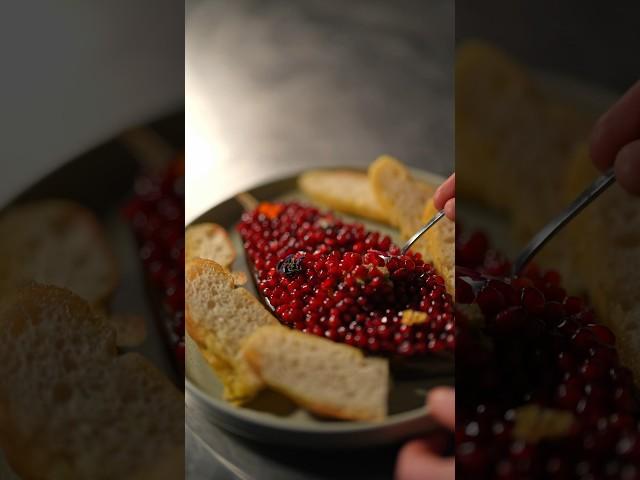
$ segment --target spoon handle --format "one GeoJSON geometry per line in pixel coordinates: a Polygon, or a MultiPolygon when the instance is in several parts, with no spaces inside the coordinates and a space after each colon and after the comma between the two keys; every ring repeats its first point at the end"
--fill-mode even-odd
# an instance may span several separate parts
{"type": "Polygon", "coordinates": [[[429,222],[422,227],[408,240],[402,248],[400,252],[404,255],[419,238],[441,219],[445,216],[444,210],[441,210],[429,220],[429,222]]]}
{"type": "Polygon", "coordinates": [[[584,191],[560,214],[540,230],[531,240],[518,256],[515,261],[513,270],[514,274],[519,274],[522,270],[545,244],[563,227],[589,204],[610,186],[615,180],[615,175],[612,167],[604,174],[598,178],[584,191]]]}

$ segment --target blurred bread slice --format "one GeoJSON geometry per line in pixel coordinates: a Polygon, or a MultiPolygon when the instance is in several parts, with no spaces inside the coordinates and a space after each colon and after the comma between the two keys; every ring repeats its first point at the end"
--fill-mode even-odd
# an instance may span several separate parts
{"type": "Polygon", "coordinates": [[[408,168],[395,158],[388,156],[381,156],[370,165],[368,172],[368,178],[376,200],[389,217],[389,222],[400,230],[403,237],[408,238],[422,226],[422,217],[425,207],[435,191],[434,186],[413,178],[408,168]]]}
{"type": "Polygon", "coordinates": [[[210,365],[219,376],[225,387],[225,398],[231,402],[240,403],[253,397],[262,387],[262,383],[248,367],[239,353],[244,342],[257,328],[266,325],[279,325],[274,316],[269,313],[261,303],[245,289],[235,285],[233,276],[219,264],[211,260],[196,258],[187,263],[186,270],[185,306],[186,330],[197,344],[210,365]]]}
{"type": "MultiPolygon", "coordinates": [[[[444,278],[447,291],[454,295],[455,293],[455,223],[445,217],[435,225],[414,244],[413,250],[421,253],[425,261],[432,263],[438,273],[444,278]]],[[[424,225],[438,212],[431,199],[425,208],[422,220],[424,225]]]]}
{"type": "Polygon", "coordinates": [[[388,215],[378,203],[371,189],[367,174],[349,170],[312,170],[301,175],[298,180],[299,187],[310,198],[331,208],[342,212],[367,218],[384,223],[389,223],[388,215]]]}
{"type": "MultiPolygon", "coordinates": [[[[456,161],[458,171],[473,171],[475,175],[461,175],[457,185],[459,193],[506,212],[512,221],[515,237],[523,242],[553,217],[595,179],[598,173],[590,162],[586,141],[596,114],[578,103],[555,97],[525,69],[502,52],[486,44],[471,41],[458,48],[456,62],[456,161]]],[[[638,307],[640,279],[640,270],[634,267],[640,254],[640,205],[615,184],[575,219],[542,250],[536,261],[545,267],[560,270],[570,292],[586,291],[601,320],[615,332],[622,362],[634,370],[636,382],[640,382],[640,313],[638,307]]]]}
{"type": "MultiPolygon", "coordinates": [[[[571,262],[563,275],[567,279],[576,278],[587,291],[600,319],[616,333],[618,348],[622,362],[633,370],[636,381],[640,385],[640,285],[640,271],[637,267],[640,256],[640,202],[617,185],[613,185],[569,224],[557,242],[556,250],[562,250],[571,262]]],[[[586,143],[578,147],[570,159],[563,200],[568,203],[586,188],[600,174],[593,165],[588,154],[588,147],[586,143]]],[[[555,259],[542,258],[549,265],[555,259]]]]}
{"type": "MultiPolygon", "coordinates": [[[[24,479],[60,478],[69,479],[91,478],[97,480],[143,478],[160,458],[175,471],[184,465],[184,398],[168,379],[144,358],[136,354],[117,355],[114,331],[102,316],[96,315],[90,305],[70,291],[56,287],[33,284],[8,294],[0,304],[0,445],[14,471],[24,479]]],[[[164,474],[153,478],[171,478],[164,474]]]]}
{"type": "Polygon", "coordinates": [[[509,208],[502,191],[511,185],[512,170],[509,165],[504,165],[500,157],[509,135],[523,124],[526,130],[539,112],[533,107],[538,101],[538,93],[524,70],[500,50],[480,41],[472,40],[464,42],[456,51],[455,66],[455,115],[456,171],[474,173],[461,175],[456,184],[458,195],[480,200],[497,209],[509,208]],[[493,185],[499,181],[504,182],[498,193],[494,193],[493,185]]]}
{"type": "Polygon", "coordinates": [[[281,327],[267,326],[259,329],[249,337],[242,350],[243,356],[255,371],[269,387],[287,396],[308,410],[322,416],[347,420],[378,421],[386,417],[389,386],[388,362],[379,358],[365,358],[360,350],[319,337],[281,327]]]}
{"type": "Polygon", "coordinates": [[[44,200],[9,208],[0,218],[0,249],[3,253],[0,263],[0,292],[35,281],[67,288],[94,305],[105,304],[116,287],[118,276],[114,255],[108,243],[103,229],[92,212],[81,206],[67,200],[44,200]]]}
{"type": "Polygon", "coordinates": [[[457,185],[459,196],[481,201],[485,205],[511,214],[528,210],[526,214],[517,216],[516,232],[520,241],[525,241],[562,207],[557,192],[562,190],[567,158],[571,153],[578,139],[586,137],[594,117],[593,113],[550,95],[527,69],[500,50],[482,42],[470,41],[461,45],[456,51],[456,169],[461,172],[473,172],[473,175],[461,175],[457,185]]]}
{"type": "Polygon", "coordinates": [[[213,260],[229,270],[236,257],[236,253],[230,238],[224,228],[214,223],[200,223],[187,227],[185,234],[185,260],[188,261],[194,258],[201,258],[213,260]]]}

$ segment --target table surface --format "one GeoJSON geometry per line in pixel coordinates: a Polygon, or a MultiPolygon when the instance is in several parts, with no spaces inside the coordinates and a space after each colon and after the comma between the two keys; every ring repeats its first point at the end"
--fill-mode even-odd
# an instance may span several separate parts
{"type": "MultiPolygon", "coordinates": [[[[307,168],[334,165],[366,166],[383,152],[394,155],[413,166],[445,176],[453,171],[453,2],[441,0],[427,2],[403,0],[394,2],[381,1],[269,0],[219,0],[214,2],[186,1],[186,217],[188,221],[231,195],[267,180],[307,168]]],[[[187,393],[186,412],[186,443],[187,477],[191,480],[217,478],[302,479],[346,478],[390,479],[398,446],[354,453],[292,452],[286,449],[255,444],[228,434],[210,423],[187,393]]]]}
{"type": "Polygon", "coordinates": [[[411,165],[446,176],[453,171],[453,4],[446,0],[425,2],[412,0],[384,1],[267,0],[228,0],[208,1],[188,0],[186,14],[186,75],[185,80],[187,172],[186,211],[187,220],[235,193],[269,179],[313,166],[342,165],[366,166],[382,153],[393,154],[411,165]]]}

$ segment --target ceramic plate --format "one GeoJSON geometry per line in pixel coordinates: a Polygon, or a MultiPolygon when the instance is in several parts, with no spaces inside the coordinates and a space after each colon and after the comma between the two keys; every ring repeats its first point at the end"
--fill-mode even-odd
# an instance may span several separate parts
{"type": "MultiPolygon", "coordinates": [[[[392,443],[433,428],[433,424],[424,407],[425,393],[436,385],[452,385],[454,380],[453,358],[430,358],[425,361],[429,374],[419,379],[393,379],[389,401],[389,416],[385,421],[378,423],[355,422],[322,420],[297,407],[283,396],[267,391],[243,408],[234,407],[222,399],[222,386],[192,340],[187,337],[186,372],[185,384],[187,390],[206,412],[211,421],[232,432],[258,441],[319,448],[343,446],[358,447],[392,443]]],[[[215,222],[225,227],[229,232],[238,252],[238,257],[234,264],[234,270],[242,270],[251,278],[247,269],[240,238],[234,228],[242,213],[242,206],[232,198],[212,208],[192,223],[215,222]]],[[[299,200],[314,204],[297,189],[296,175],[264,184],[248,192],[262,201],[299,200]]],[[[387,226],[344,215],[338,215],[346,220],[363,222],[368,229],[389,234],[396,243],[400,242],[397,232],[387,226]]],[[[444,179],[424,172],[415,172],[417,176],[435,185],[439,185],[444,179]]],[[[249,281],[246,286],[255,296],[256,290],[249,281]]]]}

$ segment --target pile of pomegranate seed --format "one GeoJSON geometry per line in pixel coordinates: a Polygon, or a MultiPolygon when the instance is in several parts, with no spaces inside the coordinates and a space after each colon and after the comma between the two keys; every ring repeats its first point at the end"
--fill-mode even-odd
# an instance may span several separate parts
{"type": "Polygon", "coordinates": [[[138,179],[135,186],[135,195],[124,208],[123,212],[133,230],[139,245],[139,254],[144,265],[147,278],[162,305],[160,314],[164,333],[179,367],[184,368],[185,345],[184,340],[185,331],[184,320],[184,158],[177,158],[159,175],[147,175],[138,179]]]}
{"type": "Polygon", "coordinates": [[[248,258],[252,265],[258,287],[282,323],[290,327],[358,347],[372,353],[412,356],[453,350],[455,343],[452,298],[445,290],[443,279],[414,252],[403,256],[388,236],[366,231],[363,225],[346,223],[330,214],[296,203],[262,204],[253,212],[244,214],[238,227],[248,258]]]}
{"type": "Polygon", "coordinates": [[[582,298],[568,296],[562,287],[560,275],[553,271],[542,272],[533,266],[517,278],[506,278],[511,267],[504,257],[489,249],[489,242],[482,233],[457,238],[457,262],[462,268],[457,268],[456,290],[457,330],[456,387],[457,391],[456,470],[463,478],[492,479],[640,479],[640,402],[630,371],[619,364],[614,335],[608,328],[597,322],[593,312],[582,298]],[[555,416],[571,414],[571,426],[561,435],[551,435],[533,440],[517,430],[523,405],[534,405],[555,416]]]}

